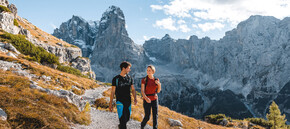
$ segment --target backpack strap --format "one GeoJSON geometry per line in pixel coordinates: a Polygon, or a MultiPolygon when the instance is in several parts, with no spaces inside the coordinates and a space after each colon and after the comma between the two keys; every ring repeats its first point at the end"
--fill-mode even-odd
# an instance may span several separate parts
{"type": "Polygon", "coordinates": [[[116,78],[116,88],[118,85],[118,79],[120,78],[116,78]]]}

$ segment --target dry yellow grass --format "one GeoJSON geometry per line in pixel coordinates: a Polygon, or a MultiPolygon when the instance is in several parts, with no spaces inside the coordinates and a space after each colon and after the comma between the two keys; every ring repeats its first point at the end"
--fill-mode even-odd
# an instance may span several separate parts
{"type": "Polygon", "coordinates": [[[40,41],[43,41],[45,43],[56,46],[57,44],[55,43],[60,43],[64,46],[69,47],[75,47],[75,46],[59,39],[50,34],[47,33],[38,28],[34,25],[25,19],[18,16],[17,18],[17,22],[18,20],[19,25],[26,29],[30,31],[31,35],[36,38],[40,41]]]}
{"type": "Polygon", "coordinates": [[[76,106],[67,102],[65,99],[61,98],[33,89],[29,88],[30,82],[27,77],[19,76],[15,74],[10,71],[6,71],[0,70],[0,107],[6,112],[8,116],[8,120],[7,120],[9,124],[0,122],[0,127],[7,127],[11,126],[13,128],[27,128],[31,129],[38,128],[69,128],[69,123],[90,124],[90,115],[86,112],[80,112],[76,106]]]}

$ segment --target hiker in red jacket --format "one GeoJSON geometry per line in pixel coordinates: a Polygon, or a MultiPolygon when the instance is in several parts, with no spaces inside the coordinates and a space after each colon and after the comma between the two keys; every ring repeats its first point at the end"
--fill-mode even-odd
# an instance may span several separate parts
{"type": "Polygon", "coordinates": [[[157,78],[153,76],[155,72],[155,68],[153,65],[149,65],[147,68],[147,76],[142,79],[141,84],[141,91],[143,98],[143,104],[145,115],[142,122],[141,123],[141,129],[143,129],[150,118],[151,110],[152,108],[153,122],[153,129],[157,129],[158,123],[157,124],[158,114],[158,99],[157,92],[158,94],[161,90],[161,84],[158,78],[157,78]]]}

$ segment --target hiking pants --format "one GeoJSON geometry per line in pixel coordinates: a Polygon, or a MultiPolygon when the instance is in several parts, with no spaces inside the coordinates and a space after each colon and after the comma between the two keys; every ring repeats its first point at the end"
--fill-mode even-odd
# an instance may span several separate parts
{"type": "Polygon", "coordinates": [[[117,110],[120,124],[119,123],[119,128],[121,129],[125,129],[127,128],[126,125],[130,118],[131,112],[131,104],[123,104],[122,102],[118,101],[116,102],[117,106],[117,110]]]}
{"type": "Polygon", "coordinates": [[[150,118],[151,110],[152,107],[153,123],[153,129],[157,129],[158,123],[157,121],[158,117],[158,99],[156,100],[150,102],[152,103],[147,103],[144,99],[143,101],[143,105],[145,114],[145,118],[144,116],[142,123],[141,121],[141,127],[145,127],[146,125],[146,124],[150,118]]]}

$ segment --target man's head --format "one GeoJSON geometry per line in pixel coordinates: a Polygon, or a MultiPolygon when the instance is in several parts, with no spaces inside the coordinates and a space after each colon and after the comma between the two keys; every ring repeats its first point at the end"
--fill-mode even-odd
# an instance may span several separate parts
{"type": "Polygon", "coordinates": [[[122,62],[120,65],[121,71],[127,72],[125,73],[128,74],[129,73],[131,69],[130,69],[132,65],[130,65],[132,64],[126,61],[122,62]]]}

